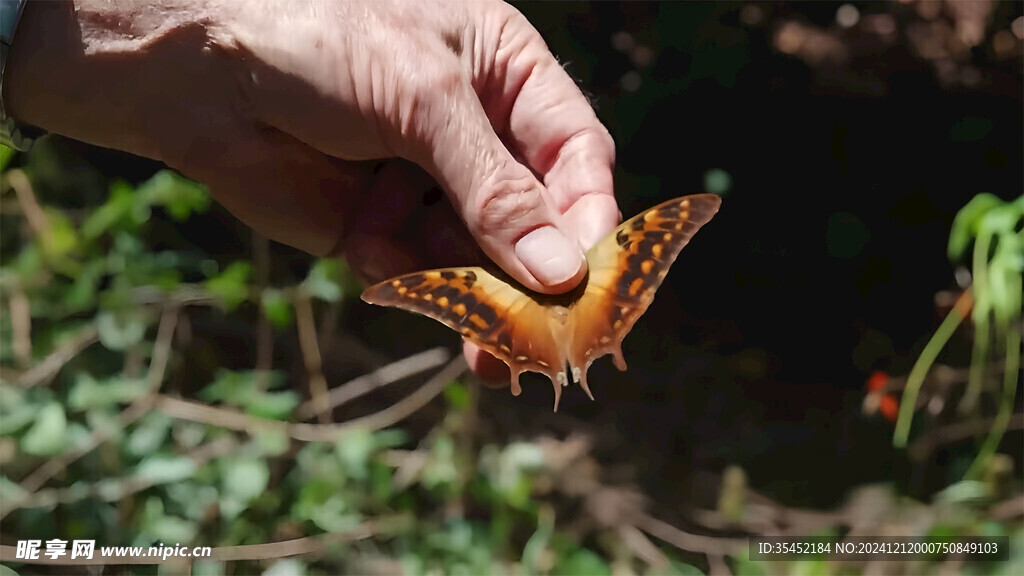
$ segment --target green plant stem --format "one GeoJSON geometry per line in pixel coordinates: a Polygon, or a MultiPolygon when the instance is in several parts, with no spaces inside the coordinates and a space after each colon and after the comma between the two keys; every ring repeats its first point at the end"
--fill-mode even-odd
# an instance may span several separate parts
{"type": "Polygon", "coordinates": [[[537,529],[527,542],[523,550],[521,562],[527,573],[538,573],[538,561],[541,553],[548,545],[554,530],[555,516],[553,508],[548,504],[542,504],[538,510],[538,522],[537,529]]]}
{"type": "Polygon", "coordinates": [[[1018,372],[1020,368],[1021,346],[1021,333],[1015,329],[1007,329],[1007,345],[1003,386],[1003,393],[998,413],[990,431],[981,449],[965,475],[965,479],[977,479],[982,472],[985,465],[997,449],[1007,428],[1011,418],[1016,394],[1018,372]]]}
{"type": "Polygon", "coordinates": [[[962,414],[968,413],[976,407],[982,389],[989,348],[990,327],[989,322],[989,310],[991,306],[988,282],[988,255],[993,234],[984,232],[977,237],[973,254],[973,274],[972,291],[976,298],[973,316],[975,327],[975,336],[972,348],[972,357],[969,369],[968,385],[964,396],[958,408],[962,414]]]}
{"type": "Polygon", "coordinates": [[[899,413],[895,429],[893,444],[898,448],[906,448],[915,408],[920,389],[929,370],[952,335],[966,316],[973,302],[970,292],[965,292],[959,299],[925,346],[908,377],[901,401],[899,413]]]}

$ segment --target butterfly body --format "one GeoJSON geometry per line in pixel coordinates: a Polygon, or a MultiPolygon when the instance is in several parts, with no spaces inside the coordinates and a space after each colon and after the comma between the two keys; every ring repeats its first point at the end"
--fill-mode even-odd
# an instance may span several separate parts
{"type": "Polygon", "coordinates": [[[398,307],[429,316],[458,331],[465,338],[505,362],[512,372],[512,394],[520,394],[519,375],[527,370],[547,375],[554,385],[556,410],[562,387],[568,386],[571,377],[592,398],[585,376],[590,365],[601,356],[612,354],[617,369],[626,370],[620,344],[649,304],[679,252],[699,228],[713,217],[722,202],[716,195],[704,194],[677,198],[661,204],[621,224],[586,253],[589,270],[583,282],[567,294],[551,295],[530,291],[499,270],[476,267],[451,268],[406,274],[368,288],[361,297],[369,303],[398,307]]]}

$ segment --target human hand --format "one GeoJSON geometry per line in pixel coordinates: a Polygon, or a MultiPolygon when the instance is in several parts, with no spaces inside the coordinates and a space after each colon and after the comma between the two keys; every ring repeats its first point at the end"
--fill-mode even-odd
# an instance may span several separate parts
{"type": "Polygon", "coordinates": [[[423,206],[423,194],[438,181],[467,231],[488,257],[528,288],[548,293],[570,290],[587,273],[582,251],[613,228],[619,217],[612,193],[613,143],[579,90],[550,54],[536,30],[516,10],[499,2],[305,2],[167,1],[148,3],[78,0],[71,2],[30,4],[20,25],[4,84],[7,113],[26,123],[92,143],[157,158],[208,185],[217,199],[244,221],[270,237],[320,255],[345,253],[357,271],[369,281],[427,266],[459,242],[437,242],[456,222],[441,210],[423,206]],[[402,158],[381,164],[377,158],[402,158]]]}

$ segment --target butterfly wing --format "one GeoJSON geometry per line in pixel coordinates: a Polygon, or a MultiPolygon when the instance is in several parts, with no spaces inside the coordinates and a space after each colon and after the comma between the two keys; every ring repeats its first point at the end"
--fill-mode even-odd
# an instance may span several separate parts
{"type": "Polygon", "coordinates": [[[430,317],[454,329],[468,340],[506,363],[512,372],[512,391],[515,396],[520,393],[519,376],[524,370],[546,374],[556,386],[556,397],[560,391],[559,381],[565,379],[564,370],[566,360],[552,332],[549,312],[510,279],[499,278],[479,266],[433,270],[403,275],[368,288],[362,293],[362,299],[368,303],[401,308],[430,317]]]}
{"type": "Polygon", "coordinates": [[[564,295],[541,295],[530,292],[510,278],[496,275],[480,267],[451,268],[412,273],[388,280],[365,290],[361,298],[368,303],[401,308],[433,318],[457,331],[466,339],[505,362],[512,372],[512,394],[520,394],[519,375],[526,370],[546,374],[554,384],[556,410],[562,386],[568,383],[564,368],[568,361],[574,378],[590,396],[585,371],[596,358],[612,353],[617,367],[626,370],[620,343],[649,306],[669,267],[696,231],[713,217],[722,203],[717,196],[706,194],[679,198],[663,203],[625,222],[587,252],[589,271],[586,285],[564,295]]]}
{"type": "Polygon", "coordinates": [[[586,253],[590,272],[582,297],[572,306],[571,315],[574,336],[568,356],[574,377],[589,394],[585,372],[592,362],[603,355],[612,354],[619,370],[627,369],[621,350],[621,342],[652,302],[656,291],[680,252],[698,230],[716,214],[721,204],[720,198],[709,193],[681,197],[662,203],[625,222],[586,253]]]}

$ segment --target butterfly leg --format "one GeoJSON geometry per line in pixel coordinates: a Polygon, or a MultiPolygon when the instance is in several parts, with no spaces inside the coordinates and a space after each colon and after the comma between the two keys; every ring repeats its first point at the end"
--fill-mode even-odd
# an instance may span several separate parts
{"type": "Polygon", "coordinates": [[[511,368],[511,391],[514,396],[519,396],[521,393],[521,387],[519,382],[519,378],[522,372],[511,368]]]}
{"type": "Polygon", "coordinates": [[[554,391],[555,396],[554,403],[553,412],[557,412],[559,405],[563,387],[558,381],[552,380],[554,391]]]}
{"type": "Polygon", "coordinates": [[[588,386],[587,381],[587,370],[585,369],[581,370],[579,367],[574,367],[573,370],[574,380],[576,380],[587,395],[593,402],[594,397],[588,386]]]}
{"type": "Polygon", "coordinates": [[[614,364],[619,371],[627,371],[627,366],[622,353],[621,347],[612,352],[613,356],[614,364]]]}

